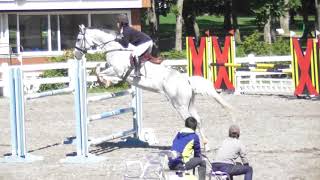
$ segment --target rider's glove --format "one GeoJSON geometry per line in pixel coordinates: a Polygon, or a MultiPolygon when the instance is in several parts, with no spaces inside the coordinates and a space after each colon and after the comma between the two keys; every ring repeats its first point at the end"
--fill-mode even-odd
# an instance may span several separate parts
{"type": "Polygon", "coordinates": [[[120,34],[116,36],[115,40],[118,41],[116,40],[121,40],[123,38],[123,34],[120,34]]]}

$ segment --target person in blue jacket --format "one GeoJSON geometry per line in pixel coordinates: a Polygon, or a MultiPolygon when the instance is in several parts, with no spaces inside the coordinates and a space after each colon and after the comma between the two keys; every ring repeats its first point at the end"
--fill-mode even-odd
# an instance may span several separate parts
{"type": "Polygon", "coordinates": [[[179,132],[177,134],[173,141],[172,148],[171,146],[171,151],[176,152],[177,156],[173,158],[173,157],[169,158],[169,160],[168,164],[170,169],[173,170],[182,170],[180,171],[188,170],[192,169],[198,166],[198,168],[199,180],[205,180],[206,174],[206,163],[204,159],[202,159],[201,155],[200,142],[199,137],[196,133],[195,131],[197,127],[197,123],[196,119],[192,117],[188,117],[185,121],[185,128],[184,128],[179,132]]]}

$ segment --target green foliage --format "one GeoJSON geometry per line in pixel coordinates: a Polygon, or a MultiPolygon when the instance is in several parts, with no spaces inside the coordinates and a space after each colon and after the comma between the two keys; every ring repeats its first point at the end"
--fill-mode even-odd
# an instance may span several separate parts
{"type": "Polygon", "coordinates": [[[262,39],[262,35],[260,35],[257,31],[255,32],[249,36],[245,37],[245,38],[242,44],[237,45],[236,49],[236,53],[237,57],[241,57],[246,56],[249,54],[262,55],[286,55],[290,54],[290,45],[289,40],[286,40],[282,38],[280,38],[275,42],[272,44],[265,43],[262,39]]]}
{"type": "Polygon", "coordinates": [[[71,50],[66,50],[62,53],[64,54],[60,56],[51,57],[49,58],[49,62],[65,62],[69,59],[74,59],[74,55],[73,50],[69,49],[71,50]]]}
{"type": "MultiPolygon", "coordinates": [[[[47,70],[40,76],[41,78],[58,77],[66,76],[67,74],[67,70],[65,69],[55,69],[53,70],[47,70]]],[[[49,58],[49,62],[66,62],[66,60],[71,59],[73,59],[74,55],[72,50],[68,50],[64,51],[62,56],[51,57],[49,58]]],[[[52,90],[59,89],[65,87],[66,85],[62,83],[57,83],[55,84],[41,84],[40,89],[39,87],[39,92],[47,91],[52,90]]]]}
{"type": "Polygon", "coordinates": [[[246,37],[242,44],[242,47],[245,54],[249,54],[252,53],[258,55],[265,55],[270,54],[270,45],[262,41],[261,40],[261,36],[257,31],[255,32],[249,36],[246,37]]]}
{"type": "Polygon", "coordinates": [[[169,12],[175,14],[173,15],[177,16],[179,12],[178,9],[177,5],[172,5],[169,12]]]}
{"type": "Polygon", "coordinates": [[[86,54],[86,57],[87,61],[106,61],[106,54],[104,53],[96,53],[94,54],[86,54]]]}
{"type": "Polygon", "coordinates": [[[289,39],[280,38],[276,40],[271,46],[271,50],[274,56],[275,55],[289,55],[290,53],[290,43],[289,39]]]}
{"type": "MultiPolygon", "coordinates": [[[[41,76],[42,78],[53,77],[60,77],[65,76],[67,75],[67,71],[66,70],[58,69],[56,70],[46,70],[41,76]]],[[[60,89],[66,86],[65,84],[61,83],[57,83],[55,84],[41,84],[39,91],[40,92],[51,90],[60,89]]]]}
{"type": "Polygon", "coordinates": [[[279,17],[283,15],[283,14],[288,8],[284,1],[285,0],[276,0],[278,1],[272,0],[262,0],[260,1],[253,1],[252,4],[252,9],[254,12],[256,16],[256,21],[260,26],[264,26],[262,25],[266,24],[270,17],[279,17]]]}
{"type": "Polygon", "coordinates": [[[290,9],[294,10],[295,11],[296,11],[302,6],[301,1],[302,0],[290,0],[288,5],[290,9]]]}
{"type": "Polygon", "coordinates": [[[182,59],[186,58],[186,52],[185,50],[181,51],[170,50],[172,51],[161,52],[160,55],[162,58],[167,59],[182,59]]]}
{"type": "MultiPolygon", "coordinates": [[[[73,50],[67,50],[65,51],[64,51],[62,56],[51,57],[49,58],[49,62],[65,62],[70,59],[74,59],[74,55],[73,50]]],[[[57,69],[53,70],[46,70],[41,76],[42,78],[55,77],[60,77],[67,76],[67,69],[57,69]]],[[[45,91],[58,89],[62,88],[66,86],[66,84],[62,83],[57,83],[55,84],[42,84],[40,87],[39,91],[41,92],[45,91]]],[[[105,53],[97,53],[93,54],[86,54],[87,61],[105,61],[106,58],[105,53]]]]}

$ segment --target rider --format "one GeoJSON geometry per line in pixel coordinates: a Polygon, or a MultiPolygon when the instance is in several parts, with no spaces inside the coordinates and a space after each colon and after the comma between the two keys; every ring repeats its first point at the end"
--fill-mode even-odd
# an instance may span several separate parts
{"type": "Polygon", "coordinates": [[[120,43],[123,47],[127,48],[129,45],[129,43],[134,46],[129,46],[133,48],[133,50],[132,55],[134,59],[135,71],[135,77],[140,77],[141,75],[139,68],[141,61],[140,63],[139,57],[143,55],[145,53],[149,55],[149,57],[152,50],[153,42],[151,38],[146,34],[140,31],[138,31],[133,28],[129,26],[129,22],[128,18],[126,14],[120,14],[117,18],[117,27],[121,36],[116,37],[116,41],[120,43]]]}
{"type": "Polygon", "coordinates": [[[239,139],[240,135],[240,128],[236,125],[231,125],[229,129],[229,137],[224,140],[222,144],[218,150],[216,157],[213,163],[212,162],[212,167],[214,171],[220,171],[228,173],[231,177],[236,175],[240,175],[245,174],[244,179],[247,180],[252,180],[253,169],[252,168],[249,164],[248,160],[246,156],[246,152],[243,145],[240,141],[239,139]],[[243,164],[236,163],[236,159],[240,156],[242,163],[243,164]]]}
{"type": "Polygon", "coordinates": [[[200,166],[198,168],[199,180],[205,180],[206,174],[206,164],[205,160],[201,158],[201,154],[200,143],[199,137],[195,132],[197,126],[197,122],[195,118],[191,117],[188,117],[185,121],[185,128],[178,132],[174,140],[173,139],[173,144],[170,150],[178,154],[177,155],[177,156],[173,158],[169,158],[169,162],[168,164],[170,169],[173,170],[182,170],[180,171],[188,170],[192,169],[198,166],[200,166]],[[192,153],[194,157],[191,157],[192,153]]]}

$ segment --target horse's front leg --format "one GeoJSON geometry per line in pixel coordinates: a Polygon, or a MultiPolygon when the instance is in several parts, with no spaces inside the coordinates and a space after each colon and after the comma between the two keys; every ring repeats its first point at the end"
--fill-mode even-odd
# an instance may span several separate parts
{"type": "Polygon", "coordinates": [[[121,81],[121,79],[117,77],[117,75],[113,67],[109,67],[105,69],[101,70],[102,69],[101,64],[96,67],[95,74],[96,74],[98,83],[103,86],[107,87],[113,84],[116,84],[121,81]]]}

